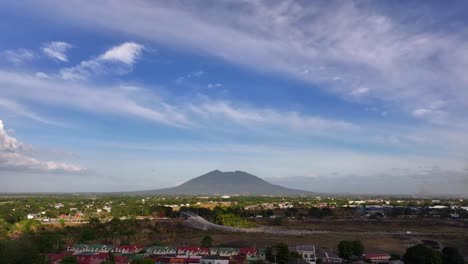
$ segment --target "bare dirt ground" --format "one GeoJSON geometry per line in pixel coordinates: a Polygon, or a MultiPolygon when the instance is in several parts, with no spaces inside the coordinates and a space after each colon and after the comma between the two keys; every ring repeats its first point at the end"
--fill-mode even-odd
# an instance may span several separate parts
{"type": "Polygon", "coordinates": [[[285,242],[291,245],[313,244],[323,249],[335,251],[340,240],[361,240],[365,246],[367,251],[374,252],[385,252],[403,254],[407,247],[417,244],[424,239],[437,241],[441,246],[453,246],[459,248],[464,255],[468,255],[468,227],[465,223],[436,220],[407,220],[385,221],[373,221],[339,220],[329,219],[327,220],[314,220],[310,221],[290,220],[279,227],[262,227],[250,230],[236,229],[222,229],[204,226],[203,230],[193,230],[177,235],[173,242],[185,244],[199,244],[200,238],[207,234],[212,236],[216,244],[220,245],[265,247],[280,242],[285,242]]]}

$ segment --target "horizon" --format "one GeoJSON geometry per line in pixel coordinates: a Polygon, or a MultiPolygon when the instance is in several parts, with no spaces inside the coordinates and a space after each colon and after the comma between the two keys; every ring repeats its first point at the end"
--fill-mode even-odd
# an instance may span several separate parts
{"type": "Polygon", "coordinates": [[[177,2],[127,1],[88,3],[73,0],[66,3],[44,0],[0,4],[0,46],[0,193],[27,193],[128,192],[177,186],[214,168],[224,171],[243,171],[280,186],[319,193],[442,196],[468,197],[468,79],[463,71],[468,65],[468,22],[465,13],[468,3],[441,4],[436,1],[391,4],[384,2],[349,1],[309,2],[294,1],[278,2],[177,2]]]}

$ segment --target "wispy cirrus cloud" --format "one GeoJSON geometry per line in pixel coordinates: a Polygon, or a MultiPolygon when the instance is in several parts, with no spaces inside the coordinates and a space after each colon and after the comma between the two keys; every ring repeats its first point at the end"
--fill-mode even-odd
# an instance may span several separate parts
{"type": "Polygon", "coordinates": [[[468,57],[454,54],[468,54],[467,37],[462,31],[450,30],[431,31],[433,23],[443,24],[447,17],[442,10],[427,10],[434,14],[429,20],[421,8],[407,8],[397,15],[380,3],[335,2],[317,3],[294,1],[284,1],[280,2],[262,1],[229,3],[221,2],[211,5],[183,5],[177,1],[171,3],[120,1],[116,3],[96,3],[84,5],[79,1],[72,1],[62,5],[53,1],[42,3],[39,8],[50,8],[60,11],[57,20],[83,24],[90,27],[122,32],[156,42],[196,51],[201,51],[212,56],[261,71],[276,72],[314,84],[319,84],[321,88],[345,98],[356,92],[355,87],[372,87],[372,93],[357,93],[362,97],[386,101],[411,116],[416,107],[438,100],[444,100],[448,102],[444,108],[448,113],[449,123],[464,122],[463,114],[468,110],[468,92],[464,88],[468,83],[468,79],[462,69],[468,65],[468,57]],[[413,17],[419,17],[418,23],[408,23],[413,17]],[[81,12],[74,12],[79,7],[81,12]]]}
{"type": "Polygon", "coordinates": [[[16,115],[25,117],[32,120],[43,123],[45,124],[58,126],[61,125],[60,123],[53,121],[34,112],[27,108],[27,107],[12,100],[0,97],[0,109],[4,109],[16,115]]]}
{"type": "Polygon", "coordinates": [[[63,79],[68,80],[84,80],[94,74],[105,74],[110,72],[118,74],[124,74],[132,71],[133,65],[136,63],[137,59],[141,57],[144,47],[143,45],[133,42],[126,42],[113,47],[97,57],[92,59],[83,61],[75,66],[61,69],[60,74],[63,79]]]}
{"type": "Polygon", "coordinates": [[[68,62],[68,58],[66,54],[67,50],[68,50],[73,47],[71,44],[61,41],[54,41],[52,42],[44,43],[41,49],[44,54],[49,57],[57,61],[62,62],[68,62]]]}
{"type": "Polygon", "coordinates": [[[205,96],[188,101],[162,97],[144,88],[139,87],[115,86],[117,87],[99,86],[87,83],[71,83],[58,79],[45,79],[31,75],[0,71],[0,84],[5,84],[4,94],[9,97],[49,104],[67,108],[72,108],[90,112],[97,112],[122,115],[128,117],[136,117],[170,126],[193,129],[202,127],[213,122],[221,122],[228,126],[234,125],[255,128],[263,128],[267,129],[274,127],[311,133],[330,131],[355,131],[359,129],[358,125],[341,120],[309,115],[295,111],[282,111],[271,108],[263,108],[210,98],[205,96]],[[39,89],[41,94],[33,93],[39,89]]]}
{"type": "Polygon", "coordinates": [[[0,171],[8,171],[37,172],[69,173],[77,173],[85,171],[83,167],[66,163],[54,161],[42,161],[33,157],[28,155],[28,151],[24,144],[11,135],[9,135],[5,128],[2,120],[0,120],[0,171]]]}
{"type": "Polygon", "coordinates": [[[9,49],[11,50],[6,50],[2,52],[3,57],[8,61],[17,66],[25,63],[34,59],[35,55],[33,51],[28,49],[9,49]]]}

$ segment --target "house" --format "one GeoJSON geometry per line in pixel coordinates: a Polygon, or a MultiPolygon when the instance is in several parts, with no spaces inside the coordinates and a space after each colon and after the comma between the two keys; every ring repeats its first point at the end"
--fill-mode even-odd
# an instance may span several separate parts
{"type": "Polygon", "coordinates": [[[229,264],[229,260],[227,259],[222,259],[218,256],[217,256],[209,255],[211,256],[206,256],[201,259],[200,264],[229,264]]]}
{"type": "Polygon", "coordinates": [[[83,252],[94,253],[107,253],[113,250],[114,248],[113,246],[107,245],[102,245],[98,244],[94,245],[76,244],[75,244],[72,246],[67,247],[67,251],[73,252],[74,254],[85,253],[83,252]]]}
{"type": "Polygon", "coordinates": [[[144,247],[142,246],[135,246],[126,245],[122,246],[118,246],[113,249],[114,254],[115,253],[126,254],[134,254],[138,253],[144,249],[144,247]]]}
{"type": "Polygon", "coordinates": [[[210,255],[218,255],[221,257],[230,257],[237,256],[239,253],[239,249],[233,248],[210,248],[210,255]]]}
{"type": "Polygon", "coordinates": [[[162,257],[164,258],[156,258],[155,261],[159,263],[178,264],[200,264],[200,259],[202,258],[182,258],[176,257],[166,258],[162,257]]]}
{"type": "Polygon", "coordinates": [[[362,256],[367,260],[371,261],[373,263],[388,263],[391,257],[388,253],[367,253],[362,256]]]}
{"type": "Polygon", "coordinates": [[[338,256],[338,255],[334,253],[331,253],[324,251],[316,257],[321,258],[323,263],[342,263],[343,261],[343,259],[338,256]]]}
{"type": "Polygon", "coordinates": [[[146,249],[146,253],[149,255],[164,256],[175,256],[177,253],[177,249],[176,247],[158,246],[153,246],[146,249]]]}
{"type": "Polygon", "coordinates": [[[177,255],[180,256],[205,256],[210,254],[210,250],[208,248],[192,247],[180,247],[178,248],[177,249],[177,255]]]}
{"type": "Polygon", "coordinates": [[[301,245],[303,246],[298,246],[290,248],[290,251],[295,251],[303,257],[301,258],[307,262],[307,263],[311,264],[315,264],[316,262],[316,253],[315,246],[313,245],[301,245]]]}
{"type": "Polygon", "coordinates": [[[259,260],[260,258],[259,254],[258,253],[257,249],[253,248],[240,248],[239,251],[239,256],[245,258],[245,260],[250,261],[259,260]]]}
{"type": "Polygon", "coordinates": [[[29,213],[31,214],[27,214],[27,219],[33,219],[40,218],[41,216],[41,214],[37,213],[29,213]]]}

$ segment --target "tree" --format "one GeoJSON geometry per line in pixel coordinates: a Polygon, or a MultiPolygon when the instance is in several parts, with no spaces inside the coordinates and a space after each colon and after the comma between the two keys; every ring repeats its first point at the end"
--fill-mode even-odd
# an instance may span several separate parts
{"type": "Polygon", "coordinates": [[[212,247],[213,240],[211,236],[207,235],[205,236],[204,236],[201,242],[201,247],[208,248],[212,247]]]}
{"type": "Polygon", "coordinates": [[[363,245],[360,240],[354,240],[356,241],[352,241],[352,245],[353,255],[356,256],[362,256],[362,253],[363,255],[365,249],[363,245]]]}
{"type": "Polygon", "coordinates": [[[154,261],[150,259],[146,258],[144,259],[136,259],[131,262],[133,264],[154,264],[154,261]]]}
{"type": "Polygon", "coordinates": [[[276,256],[276,263],[281,264],[287,264],[291,256],[289,250],[288,245],[282,242],[278,244],[274,246],[273,251],[273,256],[276,256]]]}
{"type": "Polygon", "coordinates": [[[360,240],[350,241],[344,240],[339,242],[338,247],[338,252],[340,257],[346,259],[348,259],[353,256],[361,256],[364,252],[364,247],[360,240]]]}
{"type": "Polygon", "coordinates": [[[390,255],[390,261],[396,260],[400,260],[401,258],[401,256],[399,254],[393,253],[391,254],[390,255]]]}
{"type": "Polygon", "coordinates": [[[66,227],[65,226],[65,220],[64,219],[60,219],[59,222],[62,228],[66,227]]]}
{"type": "Polygon", "coordinates": [[[407,264],[442,264],[442,254],[439,252],[423,245],[419,243],[419,245],[414,246],[407,249],[403,257],[404,263],[407,264]]]}
{"type": "Polygon", "coordinates": [[[3,264],[11,264],[32,263],[39,263],[40,257],[39,251],[35,245],[31,241],[19,240],[6,240],[4,241],[0,241],[0,262],[3,264]]]}
{"type": "Polygon", "coordinates": [[[10,224],[6,221],[5,220],[0,218],[0,239],[3,238],[7,237],[9,230],[10,230],[11,224],[10,224]]]}
{"type": "Polygon", "coordinates": [[[77,257],[71,256],[67,256],[63,258],[60,262],[60,264],[78,264],[78,262],[76,258],[77,257]]]}
{"type": "Polygon", "coordinates": [[[446,247],[442,250],[442,254],[443,264],[464,264],[464,260],[462,255],[459,252],[457,248],[451,247],[446,247]]]}
{"type": "Polygon", "coordinates": [[[340,241],[338,245],[338,253],[340,258],[349,259],[353,254],[352,243],[351,241],[343,240],[344,241],[340,241]]]}

